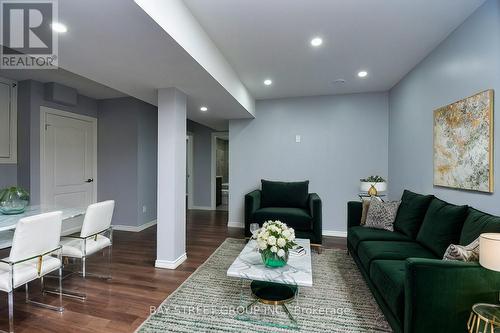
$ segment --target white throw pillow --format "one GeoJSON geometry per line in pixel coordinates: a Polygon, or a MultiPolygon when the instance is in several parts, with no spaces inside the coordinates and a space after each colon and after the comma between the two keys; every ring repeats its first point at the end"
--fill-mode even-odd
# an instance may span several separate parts
{"type": "Polygon", "coordinates": [[[443,260],[451,260],[462,261],[466,262],[479,261],[479,237],[470,244],[466,246],[457,245],[451,244],[447,249],[443,257],[443,260]]]}

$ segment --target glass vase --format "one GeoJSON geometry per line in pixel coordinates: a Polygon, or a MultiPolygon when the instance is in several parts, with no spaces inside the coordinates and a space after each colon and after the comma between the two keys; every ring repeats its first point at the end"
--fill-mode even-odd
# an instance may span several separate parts
{"type": "Polygon", "coordinates": [[[276,268],[285,266],[287,263],[289,257],[289,253],[288,250],[285,250],[285,254],[283,257],[279,257],[276,253],[272,252],[269,250],[263,250],[265,251],[261,251],[261,256],[262,260],[266,267],[272,268],[276,268]]]}
{"type": "Polygon", "coordinates": [[[18,187],[10,187],[0,191],[0,213],[7,215],[20,214],[24,212],[29,202],[29,194],[24,190],[18,187]]]}

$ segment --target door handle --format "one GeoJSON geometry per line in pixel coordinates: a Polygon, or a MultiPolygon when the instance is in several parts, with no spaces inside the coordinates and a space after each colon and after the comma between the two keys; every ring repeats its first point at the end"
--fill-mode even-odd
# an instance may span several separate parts
{"type": "Polygon", "coordinates": [[[88,183],[90,183],[94,181],[94,179],[92,178],[90,178],[85,181],[88,183]]]}

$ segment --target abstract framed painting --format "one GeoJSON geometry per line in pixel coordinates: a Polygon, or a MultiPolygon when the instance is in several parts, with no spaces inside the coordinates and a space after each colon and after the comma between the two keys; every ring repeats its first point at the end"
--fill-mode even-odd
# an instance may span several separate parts
{"type": "Polygon", "coordinates": [[[465,190],[493,193],[494,188],[493,167],[494,131],[494,114],[493,110],[494,90],[487,90],[435,110],[434,111],[434,185],[465,190]]]}

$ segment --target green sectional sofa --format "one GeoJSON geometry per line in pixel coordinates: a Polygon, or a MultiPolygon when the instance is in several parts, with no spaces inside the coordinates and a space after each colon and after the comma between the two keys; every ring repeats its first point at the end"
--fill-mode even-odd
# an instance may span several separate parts
{"type": "Polygon", "coordinates": [[[500,233],[500,217],[490,215],[466,206],[453,205],[432,196],[426,196],[404,191],[394,226],[395,232],[368,228],[360,225],[362,206],[361,202],[348,202],[348,233],[347,242],[348,250],[361,272],[385,316],[395,332],[413,333],[444,332],[454,333],[467,331],[466,325],[472,305],[479,302],[498,303],[500,287],[500,274],[483,268],[477,262],[443,261],[442,257],[449,244],[468,245],[482,233],[489,232],[500,233]]]}

